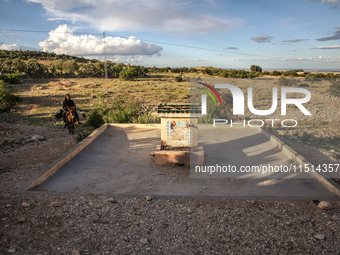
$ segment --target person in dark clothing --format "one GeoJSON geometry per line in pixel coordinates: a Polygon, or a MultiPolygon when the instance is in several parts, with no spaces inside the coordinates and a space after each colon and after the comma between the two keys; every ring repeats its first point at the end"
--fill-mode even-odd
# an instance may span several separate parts
{"type": "MultiPolygon", "coordinates": [[[[66,121],[66,114],[70,109],[70,107],[76,107],[75,103],[70,99],[70,95],[68,94],[65,95],[65,100],[63,102],[63,107],[62,107],[65,112],[64,113],[64,120],[65,124],[64,128],[68,127],[67,126],[66,121]]],[[[83,124],[79,121],[79,117],[76,111],[76,117],[76,118],[78,122],[78,124],[83,124]]],[[[76,110],[76,108],[74,109],[76,110]]]]}

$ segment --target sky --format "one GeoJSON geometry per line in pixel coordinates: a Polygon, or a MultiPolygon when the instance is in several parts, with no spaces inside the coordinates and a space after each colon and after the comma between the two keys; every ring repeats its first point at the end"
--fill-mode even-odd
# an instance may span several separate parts
{"type": "Polygon", "coordinates": [[[221,68],[249,69],[251,65],[259,65],[265,70],[295,69],[314,70],[340,70],[340,0],[210,0],[141,0],[137,1],[127,0],[0,0],[0,49],[38,50],[79,56],[104,60],[104,47],[103,32],[105,32],[105,42],[108,60],[145,66],[170,67],[187,67],[210,66],[221,68]]]}

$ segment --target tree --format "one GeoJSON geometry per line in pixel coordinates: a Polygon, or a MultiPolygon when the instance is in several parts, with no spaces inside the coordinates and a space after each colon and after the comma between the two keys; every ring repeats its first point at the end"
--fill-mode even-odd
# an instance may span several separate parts
{"type": "Polygon", "coordinates": [[[119,74],[119,78],[123,80],[131,80],[137,77],[138,77],[138,73],[135,68],[129,68],[122,70],[119,74]]]}
{"type": "Polygon", "coordinates": [[[202,73],[210,75],[214,74],[213,73],[211,69],[206,67],[206,68],[202,70],[202,73]]]}
{"type": "Polygon", "coordinates": [[[78,65],[75,60],[68,60],[64,62],[62,66],[63,70],[68,73],[73,73],[77,71],[78,71],[79,68],[78,65]]]}
{"type": "Polygon", "coordinates": [[[61,71],[63,70],[63,60],[59,59],[60,60],[57,60],[53,62],[53,66],[56,70],[61,71]]]}
{"type": "Polygon", "coordinates": [[[42,76],[46,73],[48,72],[48,70],[45,66],[40,64],[34,59],[29,59],[26,65],[25,73],[26,73],[31,76],[41,77],[42,76]]]}
{"type": "Polygon", "coordinates": [[[252,65],[251,64],[250,70],[253,72],[262,72],[262,68],[260,66],[252,65]]]}
{"type": "Polygon", "coordinates": [[[1,79],[0,81],[0,112],[8,111],[9,110],[19,102],[20,98],[17,96],[13,94],[13,90],[9,89],[5,87],[5,81],[4,83],[1,79]]]}
{"type": "Polygon", "coordinates": [[[17,59],[14,59],[12,63],[12,67],[13,71],[18,72],[24,72],[26,67],[26,66],[25,62],[21,61],[20,58],[15,58],[17,59]]]}
{"type": "Polygon", "coordinates": [[[272,76],[281,76],[281,72],[280,71],[276,71],[276,70],[272,72],[272,76]]]}

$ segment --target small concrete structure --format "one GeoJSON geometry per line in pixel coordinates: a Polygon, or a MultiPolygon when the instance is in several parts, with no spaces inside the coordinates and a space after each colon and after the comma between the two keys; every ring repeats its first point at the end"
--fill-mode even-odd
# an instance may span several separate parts
{"type": "Polygon", "coordinates": [[[204,158],[204,151],[202,146],[198,146],[198,118],[201,117],[201,106],[198,104],[160,104],[158,107],[158,116],[161,117],[161,145],[157,146],[155,153],[155,163],[158,165],[185,165],[190,166],[190,161],[196,164],[203,164],[204,158]]]}

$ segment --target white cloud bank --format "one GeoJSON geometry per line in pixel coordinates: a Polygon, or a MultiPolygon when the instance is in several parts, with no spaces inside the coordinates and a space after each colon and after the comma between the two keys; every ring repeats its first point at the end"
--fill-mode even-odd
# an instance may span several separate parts
{"type": "Polygon", "coordinates": [[[144,62],[144,57],[138,56],[127,56],[129,57],[123,56],[114,56],[113,58],[107,59],[109,60],[116,63],[135,63],[144,62]]]}
{"type": "Polygon", "coordinates": [[[340,45],[333,45],[331,46],[322,46],[311,48],[314,49],[326,49],[330,50],[335,49],[340,49],[340,45]]]}
{"type": "Polygon", "coordinates": [[[21,50],[19,49],[24,50],[35,50],[35,51],[39,50],[39,49],[31,47],[15,44],[5,44],[2,42],[0,42],[0,50],[21,50]]]}
{"type": "Polygon", "coordinates": [[[339,7],[339,3],[340,1],[338,0],[305,0],[305,2],[309,1],[314,2],[319,2],[332,4],[331,6],[332,8],[336,8],[339,7]]]}
{"type": "MultiPolygon", "coordinates": [[[[283,58],[279,60],[286,61],[317,61],[328,62],[332,63],[337,62],[335,63],[339,62],[338,59],[338,58],[333,58],[329,57],[320,56],[316,58],[311,57],[305,58],[283,58]]],[[[339,60],[340,58],[339,56],[339,60]]]]}
{"type": "MultiPolygon", "coordinates": [[[[43,51],[52,51],[58,54],[81,55],[102,55],[104,52],[104,45],[103,40],[101,37],[90,35],[72,35],[73,29],[65,25],[60,25],[57,29],[53,30],[49,33],[49,38],[43,41],[39,42],[39,45],[43,51]]],[[[164,48],[156,44],[143,41],[133,36],[132,36],[127,39],[119,37],[114,37],[108,36],[105,38],[107,55],[121,55],[125,56],[146,55],[144,56],[160,55],[160,51],[164,48]]]]}
{"type": "Polygon", "coordinates": [[[233,17],[217,17],[192,11],[193,4],[199,5],[203,3],[187,0],[180,1],[176,0],[158,0],[160,1],[148,0],[139,1],[131,0],[75,0],[71,1],[67,0],[25,0],[28,2],[38,3],[42,5],[47,12],[49,19],[57,18],[71,20],[73,23],[78,22],[84,22],[101,31],[131,31],[135,32],[148,31],[154,31],[163,33],[186,34],[199,34],[229,31],[237,27],[243,22],[241,19],[233,17]]]}

